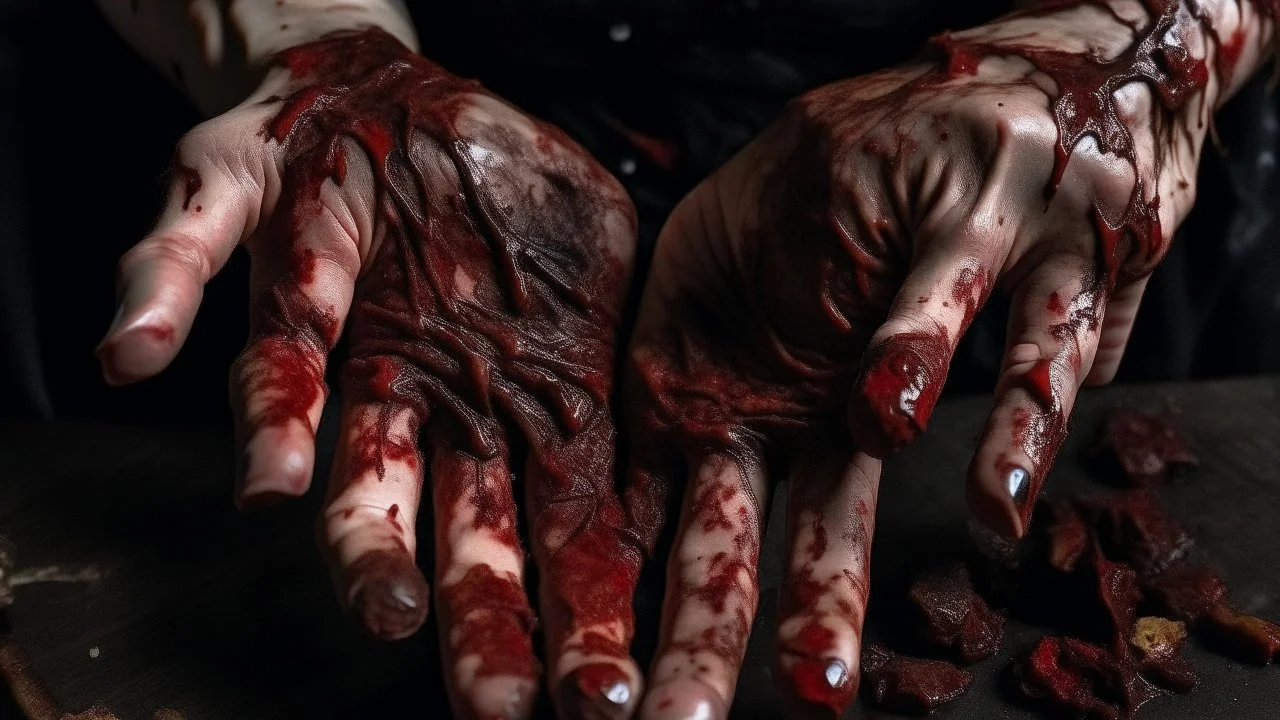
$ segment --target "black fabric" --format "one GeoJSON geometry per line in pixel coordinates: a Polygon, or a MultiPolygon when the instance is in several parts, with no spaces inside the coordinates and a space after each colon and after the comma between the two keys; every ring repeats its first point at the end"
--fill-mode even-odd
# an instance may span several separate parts
{"type": "MultiPolygon", "coordinates": [[[[242,253],[209,286],[194,332],[175,365],[156,380],[121,391],[102,385],[91,351],[112,317],[114,261],[147,231],[163,196],[162,176],[173,145],[199,118],[173,89],[146,67],[102,21],[91,4],[0,0],[0,352],[0,417],[50,416],[156,422],[225,422],[226,372],[246,333],[246,262],[242,253]]],[[[464,2],[412,2],[425,53],[459,73],[476,77],[519,105],[566,128],[622,178],[641,211],[642,242],[651,243],[668,210],[684,193],[768,123],[787,99],[815,85],[893,64],[917,53],[926,36],[979,23],[1004,11],[1008,1],[896,0],[613,0],[471,0],[464,2]]],[[[1201,171],[1200,201],[1149,290],[1121,376],[1126,379],[1172,379],[1280,371],[1280,252],[1277,101],[1258,77],[1217,119],[1227,156],[1208,149],[1201,171]]],[[[951,378],[953,391],[990,388],[1003,342],[1003,316],[997,300],[966,339],[951,378]]]]}

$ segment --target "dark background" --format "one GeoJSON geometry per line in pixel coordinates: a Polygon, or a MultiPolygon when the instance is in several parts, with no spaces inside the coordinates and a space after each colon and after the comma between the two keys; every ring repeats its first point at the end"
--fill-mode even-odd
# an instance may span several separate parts
{"type": "MultiPolygon", "coordinates": [[[[165,80],[146,66],[106,25],[90,2],[0,1],[0,363],[0,418],[56,417],[154,424],[226,422],[225,370],[244,340],[246,321],[246,258],[239,253],[208,287],[200,315],[184,351],[164,375],[135,387],[109,390],[100,379],[92,351],[113,315],[115,260],[147,231],[163,197],[164,174],[174,142],[200,118],[165,80]]],[[[999,14],[1003,0],[956,3],[943,0],[754,0],[625,2],[480,0],[476,2],[412,3],[426,52],[461,74],[476,76],[518,104],[567,128],[616,173],[631,159],[636,170],[623,178],[641,210],[643,240],[651,242],[669,207],[691,186],[765,125],[787,98],[822,82],[892,64],[915,53],[925,37],[944,28],[968,26],[999,14]],[[639,153],[618,128],[625,127],[675,145],[677,162],[668,169],[639,153]],[[624,24],[630,34],[625,42],[613,40],[610,29],[624,24]]],[[[1206,150],[1198,205],[1150,287],[1120,379],[1168,380],[1280,371],[1280,250],[1275,219],[1280,190],[1275,167],[1280,141],[1277,102],[1258,77],[1217,119],[1228,154],[1206,150]]],[[[1002,345],[1003,314],[996,300],[969,337],[952,374],[951,390],[970,391],[990,387],[1002,345]]]]}

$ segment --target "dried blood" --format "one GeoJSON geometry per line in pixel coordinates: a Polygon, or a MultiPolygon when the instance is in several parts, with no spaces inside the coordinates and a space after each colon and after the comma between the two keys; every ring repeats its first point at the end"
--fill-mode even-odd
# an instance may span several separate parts
{"type": "Polygon", "coordinates": [[[908,596],[924,622],[923,628],[928,642],[933,645],[950,650],[964,663],[972,664],[995,653],[1003,637],[1004,618],[989,608],[983,598],[974,590],[966,566],[956,563],[922,573],[912,585],[908,596]]]}
{"type": "Polygon", "coordinates": [[[1164,511],[1155,495],[1147,490],[1130,490],[1113,495],[1081,498],[1075,503],[1083,515],[1091,521],[1097,536],[1107,554],[1129,565],[1144,577],[1156,575],[1185,557],[1193,542],[1191,536],[1170,516],[1164,511]]]}
{"type": "Polygon", "coordinates": [[[1155,696],[1156,692],[1139,674],[1136,667],[1119,660],[1104,648],[1074,639],[1052,636],[1042,638],[1016,669],[1021,690],[1028,697],[1042,700],[1104,720],[1131,718],[1141,705],[1155,696]]]}
{"type": "Polygon", "coordinates": [[[881,645],[869,644],[863,650],[861,665],[865,683],[878,707],[895,712],[916,713],[929,711],[958,698],[967,690],[972,681],[970,674],[944,661],[920,659],[897,655],[881,645]]]}
{"type": "Polygon", "coordinates": [[[1163,616],[1177,619],[1192,625],[1226,598],[1227,587],[1218,575],[1207,568],[1195,566],[1178,565],[1170,568],[1164,572],[1143,582],[1143,594],[1163,616]]]}
{"type": "Polygon", "coordinates": [[[1120,477],[1125,484],[1132,486],[1147,486],[1164,481],[1174,468],[1198,465],[1199,460],[1176,426],[1164,417],[1149,415],[1129,410],[1116,410],[1106,419],[1099,446],[1121,470],[1120,477]]]}
{"type": "Polygon", "coordinates": [[[1209,610],[1202,620],[1204,631],[1210,641],[1225,654],[1242,661],[1263,665],[1267,665],[1280,658],[1280,627],[1263,619],[1239,613],[1225,604],[1220,604],[1209,610]]]}

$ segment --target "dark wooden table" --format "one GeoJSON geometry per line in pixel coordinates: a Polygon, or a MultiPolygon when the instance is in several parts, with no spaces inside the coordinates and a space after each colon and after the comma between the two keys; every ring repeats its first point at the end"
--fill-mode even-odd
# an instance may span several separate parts
{"type": "MultiPolygon", "coordinates": [[[[0,533],[10,538],[19,567],[93,568],[103,575],[97,582],[36,584],[19,587],[10,613],[13,631],[61,702],[74,711],[102,702],[124,718],[148,718],[159,706],[180,710],[189,720],[243,718],[366,718],[390,716],[446,717],[434,629],[390,646],[367,641],[341,617],[312,541],[321,493],[265,514],[242,516],[232,510],[230,438],[223,432],[60,425],[0,428],[0,533]]],[[[1280,618],[1280,378],[1172,386],[1119,387],[1087,392],[1077,407],[1075,431],[1049,484],[1050,494],[1093,486],[1079,458],[1100,417],[1116,404],[1174,412],[1204,461],[1201,467],[1161,491],[1172,511],[1193,530],[1203,554],[1228,580],[1239,606],[1268,618],[1280,618]]],[[[927,436],[886,468],[874,550],[872,634],[878,608],[898,602],[910,571],[967,541],[962,477],[990,399],[977,397],[952,400],[939,409],[927,436]]],[[[1202,677],[1200,686],[1191,696],[1159,698],[1144,708],[1140,718],[1280,718],[1280,668],[1252,668],[1229,662],[1192,645],[1188,656],[1202,677]]],[[[734,717],[782,717],[769,674],[779,563],[781,502],[774,505],[762,568],[761,607],[735,707],[734,717]]],[[[1003,670],[1043,632],[1014,623],[999,655],[974,667],[975,685],[965,697],[932,716],[938,718],[1031,718],[1035,711],[1008,701],[996,688],[1003,670]]],[[[321,432],[321,445],[332,447],[332,421],[321,432]]]]}

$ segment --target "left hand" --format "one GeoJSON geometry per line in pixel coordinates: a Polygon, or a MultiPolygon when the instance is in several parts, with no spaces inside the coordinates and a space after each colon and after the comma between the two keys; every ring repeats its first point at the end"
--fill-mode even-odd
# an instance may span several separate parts
{"type": "Polygon", "coordinates": [[[525,589],[526,551],[519,532],[521,503],[527,512],[529,549],[540,571],[539,606],[549,680],[563,717],[629,712],[637,702],[641,673],[627,654],[632,632],[631,598],[641,559],[628,531],[614,481],[615,432],[610,409],[618,329],[635,239],[634,209],[618,182],[566,135],[424,58],[382,29],[332,33],[283,52],[255,95],[190,132],[178,146],[176,179],[158,228],[122,258],[120,312],[101,349],[104,372],[115,383],[138,381],[161,370],[177,353],[190,330],[206,282],[241,242],[252,255],[251,337],[232,370],[231,388],[242,467],[237,502],[250,507],[305,493],[311,481],[329,354],[341,335],[347,339],[340,439],[319,534],[342,602],[374,636],[393,640],[413,634],[426,619],[429,587],[417,566],[419,505],[434,512],[435,591],[446,680],[456,717],[518,718],[532,715],[540,666],[534,652],[535,617],[525,589]]]}
{"type": "Polygon", "coordinates": [[[656,536],[668,492],[688,470],[684,510],[670,564],[661,640],[641,717],[724,717],[731,702],[758,597],[756,566],[769,496],[778,479],[790,473],[787,564],[778,619],[779,677],[795,710],[839,715],[856,691],[871,539],[881,460],[924,430],[959,340],[997,283],[1013,295],[1007,346],[995,402],[967,476],[970,507],[986,526],[1019,537],[1061,441],[1079,386],[1114,376],[1145,282],[1193,202],[1196,167],[1210,116],[1231,74],[1207,54],[1210,29],[1181,2],[1106,2],[1054,3],[937,41],[938,57],[820,88],[791,103],[783,118],[679,204],[661,234],[631,345],[628,372],[633,459],[628,509],[650,540],[656,536]]]}

